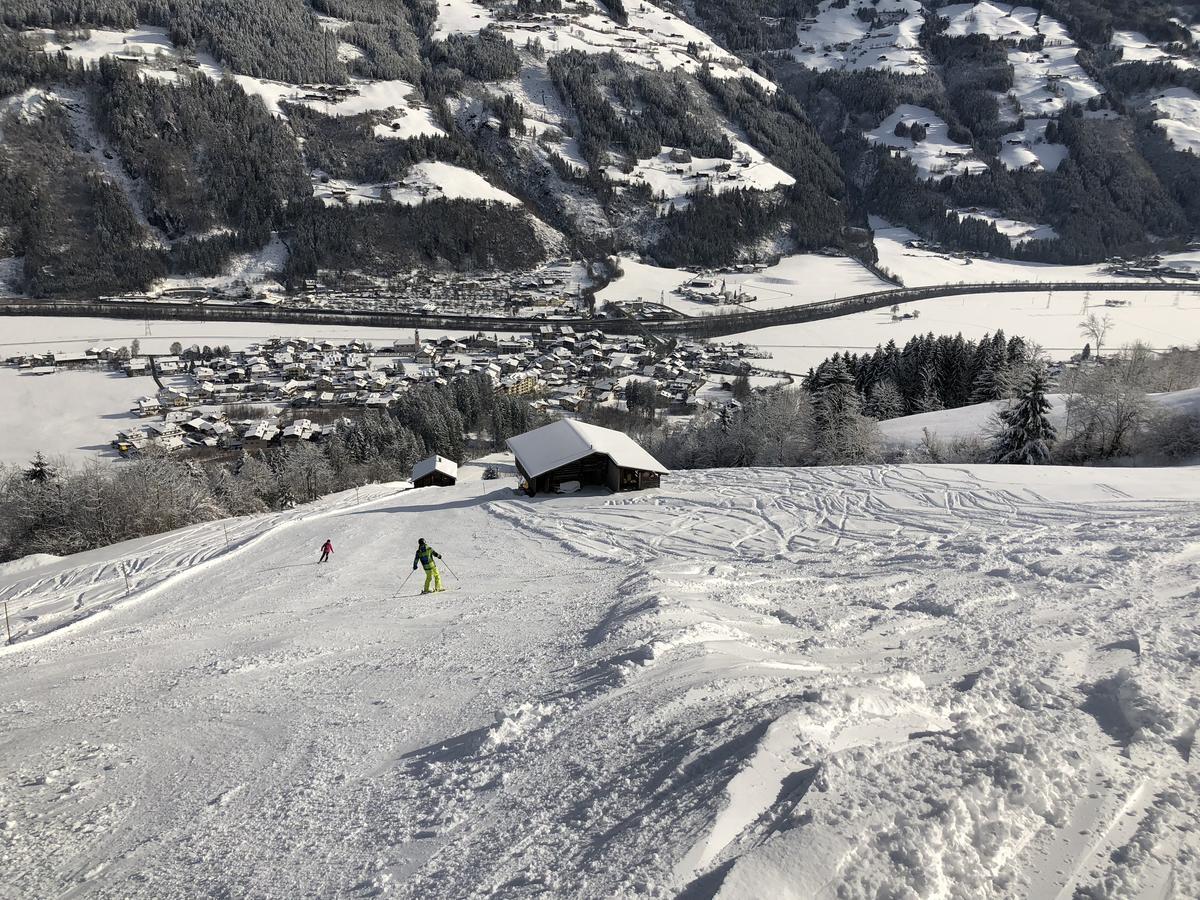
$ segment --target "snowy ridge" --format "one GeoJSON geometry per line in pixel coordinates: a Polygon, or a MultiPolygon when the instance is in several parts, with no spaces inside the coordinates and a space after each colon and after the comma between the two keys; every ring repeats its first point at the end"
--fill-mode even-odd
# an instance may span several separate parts
{"type": "MultiPolygon", "coordinates": [[[[849,898],[888,896],[1122,897],[1194,896],[1200,887],[1196,822],[1197,579],[1200,575],[1200,482],[1191,471],[929,466],[675,473],[662,491],[526,499],[468,464],[458,487],[406,491],[276,529],[233,558],[104,618],[0,657],[0,674],[26,680],[22,695],[3,701],[15,724],[1,777],[0,819],[18,893],[181,898],[236,889],[258,896],[670,896],[849,898]],[[453,592],[419,598],[402,589],[418,534],[443,552],[453,592]],[[296,560],[330,534],[337,549],[328,567],[296,560]]],[[[196,539],[186,531],[162,541],[183,548],[196,539]]]]}

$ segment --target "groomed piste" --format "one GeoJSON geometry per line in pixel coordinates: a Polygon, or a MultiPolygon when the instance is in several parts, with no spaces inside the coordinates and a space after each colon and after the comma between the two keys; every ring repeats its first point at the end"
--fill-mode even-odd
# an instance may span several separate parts
{"type": "Polygon", "coordinates": [[[677,472],[659,489],[616,496],[600,489],[531,498],[517,495],[510,462],[498,458],[464,466],[454,487],[378,486],[282,514],[216,522],[75,557],[34,559],[0,569],[0,596],[10,607],[15,642],[0,650],[0,852],[4,897],[660,897],[783,898],[970,897],[1200,897],[1196,823],[1200,540],[1200,478],[1196,470],[919,466],[677,472]],[[424,597],[400,588],[419,536],[442,552],[451,592],[424,597]],[[328,565],[315,564],[326,537],[338,548],[328,565]],[[499,466],[499,480],[481,480],[484,465],[499,466]]]}

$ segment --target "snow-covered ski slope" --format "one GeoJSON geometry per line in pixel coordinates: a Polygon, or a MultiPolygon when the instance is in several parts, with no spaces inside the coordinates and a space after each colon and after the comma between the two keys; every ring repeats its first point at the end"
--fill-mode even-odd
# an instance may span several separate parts
{"type": "Polygon", "coordinates": [[[675,473],[658,492],[526,499],[468,465],[458,486],[334,498],[315,509],[233,523],[227,551],[220,523],[0,576],[20,629],[28,609],[64,626],[0,651],[0,852],[2,897],[404,897],[1040,898],[1200,896],[1199,755],[1193,745],[1200,704],[1200,471],[927,466],[675,473]],[[421,535],[445,556],[451,593],[422,597],[417,575],[398,591],[421,535]],[[82,588],[107,582],[123,558],[171,573],[140,600],[82,588]],[[72,621],[62,602],[108,605],[106,614],[72,621]],[[330,565],[314,565],[326,536],[336,548],[330,565]]]}

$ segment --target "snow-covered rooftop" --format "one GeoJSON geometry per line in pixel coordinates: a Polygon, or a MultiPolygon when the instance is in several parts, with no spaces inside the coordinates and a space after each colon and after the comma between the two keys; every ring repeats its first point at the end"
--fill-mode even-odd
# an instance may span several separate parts
{"type": "Polygon", "coordinates": [[[412,473],[412,480],[416,480],[431,474],[436,471],[453,478],[457,478],[458,464],[453,461],[439,455],[435,455],[419,461],[414,465],[412,473]]]}
{"type": "Polygon", "coordinates": [[[606,455],[618,466],[652,472],[667,473],[667,469],[631,438],[620,432],[568,419],[564,419],[507,440],[507,444],[528,476],[533,478],[566,464],[595,453],[606,455]]]}

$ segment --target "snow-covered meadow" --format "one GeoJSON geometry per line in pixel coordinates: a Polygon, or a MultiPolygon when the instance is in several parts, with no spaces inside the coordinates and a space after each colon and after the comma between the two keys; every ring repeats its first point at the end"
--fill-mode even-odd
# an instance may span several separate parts
{"type": "Polygon", "coordinates": [[[1065,145],[1046,141],[1046,134],[1050,119],[1027,119],[1022,130],[1005,134],[1001,139],[1002,146],[999,159],[1008,169],[1017,170],[1029,168],[1040,171],[1055,172],[1070,153],[1065,145]]]}
{"type": "Polygon", "coordinates": [[[920,45],[919,35],[924,21],[922,5],[918,0],[852,0],[848,3],[822,0],[815,15],[801,21],[797,28],[797,42],[790,55],[802,64],[816,70],[858,71],[870,69],[890,70],[898,74],[919,75],[929,71],[929,63],[920,45]],[[861,18],[864,12],[875,14],[871,23],[861,18]]]}
{"type": "Polygon", "coordinates": [[[327,205],[344,204],[352,205],[383,202],[385,196],[397,203],[412,205],[436,199],[470,199],[510,205],[520,205],[520,201],[509,193],[492,185],[475,171],[439,161],[425,161],[413,164],[401,181],[367,184],[334,178],[316,172],[313,177],[313,195],[327,205]]]}
{"type": "Polygon", "coordinates": [[[75,557],[4,568],[0,583],[20,639],[0,652],[6,695],[0,806],[9,888],[21,896],[192,898],[198,892],[257,896],[669,896],[855,898],[886,896],[1193,897],[1200,888],[1200,840],[1195,819],[1196,586],[1200,568],[1200,480],[1183,471],[935,466],[677,473],[657,492],[525,499],[470,466],[458,488],[345,494],[293,513],[214,523],[75,557]],[[446,559],[452,592],[421,598],[406,577],[416,536],[426,536],[446,559]],[[317,547],[329,536],[336,547],[331,564],[316,567],[317,547]]]}
{"type": "MultiPolygon", "coordinates": [[[[894,275],[899,276],[907,287],[940,285],[998,283],[1095,282],[1129,282],[1133,290],[1140,279],[1111,273],[1103,264],[1057,265],[993,258],[981,258],[962,253],[950,253],[908,245],[921,240],[916,234],[900,226],[894,226],[879,217],[871,216],[871,221],[879,264],[894,275]]],[[[1164,264],[1194,273],[1200,273],[1200,251],[1194,250],[1163,255],[1164,264]]]]}
{"type": "Polygon", "coordinates": [[[1194,293],[1150,292],[1097,292],[1089,298],[1084,292],[1054,293],[1032,290],[1028,292],[971,294],[902,304],[901,315],[920,314],[914,318],[894,320],[888,308],[811,322],[762,328],[722,338],[750,343],[773,357],[762,365],[801,374],[836,352],[865,352],[893,340],[901,346],[912,337],[929,333],[952,335],[960,333],[973,341],[998,330],[1039,343],[1052,358],[1064,359],[1079,352],[1088,339],[1081,334],[1079,325],[1088,314],[1112,318],[1106,346],[1112,349],[1138,341],[1159,350],[1200,344],[1200,297],[1194,293]],[[1107,307],[1104,300],[1128,300],[1129,306],[1107,307]]]}
{"type": "Polygon", "coordinates": [[[949,137],[949,127],[941,117],[926,108],[903,103],[876,128],[865,135],[870,143],[890,148],[912,161],[923,179],[962,174],[977,174],[987,170],[987,163],[975,157],[971,146],[958,143],[949,137]],[[908,128],[918,124],[926,129],[926,136],[921,141],[914,141],[911,137],[896,134],[896,127],[901,124],[908,128]]]}
{"type": "Polygon", "coordinates": [[[1164,131],[1170,141],[1180,151],[1195,153],[1200,152],[1200,97],[1189,88],[1179,87],[1167,89],[1157,94],[1149,105],[1158,117],[1155,124],[1164,131]]]}
{"type": "MultiPolygon", "coordinates": [[[[996,401],[957,408],[910,415],[887,420],[878,424],[885,449],[892,452],[918,447],[927,435],[945,442],[966,439],[978,439],[986,442],[995,425],[998,413],[1010,405],[1008,401],[996,401]]],[[[1200,387],[1148,396],[1155,408],[1173,414],[1200,414],[1200,387]]],[[[1060,393],[1047,396],[1051,406],[1047,414],[1051,423],[1061,432],[1066,419],[1066,397],[1060,393]]]]}
{"type": "Polygon", "coordinates": [[[51,458],[65,457],[72,462],[116,455],[109,445],[116,431],[134,424],[136,417],[129,411],[139,398],[154,394],[156,387],[150,378],[129,378],[119,373],[88,371],[63,371],[47,376],[32,376],[7,367],[0,367],[0,454],[0,464],[25,464],[39,451],[51,458]]]}
{"type": "Polygon", "coordinates": [[[656,267],[625,256],[618,261],[623,274],[597,293],[597,303],[640,299],[663,304],[691,316],[710,314],[718,309],[739,311],[771,309],[799,305],[844,296],[891,289],[895,286],[880,279],[856,261],[846,257],[800,254],[783,257],[775,264],[756,271],[742,271],[700,276],[687,270],[656,267]],[[704,300],[689,299],[674,292],[684,288],[704,300]],[[717,304],[723,287],[734,303],[717,304]]]}

